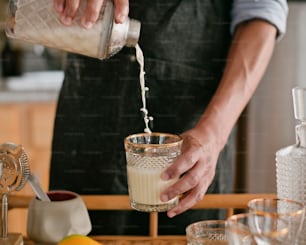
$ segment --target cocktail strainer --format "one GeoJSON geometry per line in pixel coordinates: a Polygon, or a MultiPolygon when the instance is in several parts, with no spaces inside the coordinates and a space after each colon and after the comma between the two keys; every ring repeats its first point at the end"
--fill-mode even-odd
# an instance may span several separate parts
{"type": "Polygon", "coordinates": [[[13,143],[3,143],[0,147],[0,191],[2,195],[2,215],[1,222],[2,220],[1,234],[1,238],[6,238],[8,233],[7,228],[7,217],[8,209],[7,194],[14,191],[18,191],[22,189],[26,183],[30,174],[30,168],[28,158],[26,154],[22,145],[17,145],[13,143]]]}

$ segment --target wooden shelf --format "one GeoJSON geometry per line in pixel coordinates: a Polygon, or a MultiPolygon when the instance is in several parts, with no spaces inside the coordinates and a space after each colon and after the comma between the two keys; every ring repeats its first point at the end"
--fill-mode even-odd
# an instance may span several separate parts
{"type": "MultiPolygon", "coordinates": [[[[3,103],[0,104],[0,143],[8,142],[12,142],[16,144],[22,144],[28,156],[30,165],[31,172],[35,175],[40,182],[44,190],[48,191],[51,148],[51,143],[53,131],[53,126],[56,106],[56,102],[37,103],[11,103],[7,104],[3,103]]],[[[27,212],[26,210],[20,210],[16,209],[9,212],[8,221],[8,226],[9,232],[22,232],[24,236],[26,234],[25,228],[27,212]]],[[[29,184],[26,184],[24,188],[20,191],[15,193],[17,195],[32,195],[34,194],[29,184]]]]}

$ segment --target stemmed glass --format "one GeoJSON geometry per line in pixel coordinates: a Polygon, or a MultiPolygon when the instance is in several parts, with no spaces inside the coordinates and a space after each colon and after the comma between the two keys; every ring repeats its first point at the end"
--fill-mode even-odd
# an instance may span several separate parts
{"type": "Polygon", "coordinates": [[[267,213],[272,215],[277,216],[287,221],[289,224],[288,244],[295,244],[297,241],[302,229],[304,221],[305,210],[305,206],[301,203],[293,200],[282,198],[260,198],[249,201],[248,206],[249,212],[262,213],[267,213]]]}
{"type": "Polygon", "coordinates": [[[242,213],[230,216],[227,220],[226,227],[226,231],[228,239],[229,245],[288,245],[288,233],[290,228],[288,222],[284,220],[278,216],[262,213],[254,213],[249,212],[245,213],[242,213]]]}

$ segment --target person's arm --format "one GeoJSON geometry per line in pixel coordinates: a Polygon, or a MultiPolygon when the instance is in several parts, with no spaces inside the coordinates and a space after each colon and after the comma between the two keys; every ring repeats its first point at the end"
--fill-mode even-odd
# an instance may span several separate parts
{"type": "MultiPolygon", "coordinates": [[[[63,24],[67,25],[71,25],[76,15],[80,5],[80,1],[85,1],[83,0],[54,0],[54,8],[57,12],[61,14],[61,20],[63,24]]],[[[99,16],[100,10],[104,1],[105,0],[87,0],[86,8],[85,9],[81,21],[82,26],[85,28],[91,28],[92,26],[97,20],[99,16]]],[[[118,23],[123,23],[127,17],[129,12],[129,0],[114,0],[115,10],[114,11],[115,21],[118,23]]]]}
{"type": "Polygon", "coordinates": [[[226,142],[228,136],[239,116],[253,94],[263,75],[271,57],[275,43],[276,32],[276,28],[265,21],[257,20],[242,23],[238,28],[234,37],[227,60],[227,64],[220,84],[214,96],[205,113],[198,123],[197,127],[206,127],[206,125],[213,125],[213,131],[218,133],[219,144],[222,148],[226,142]]]}
{"type": "Polygon", "coordinates": [[[216,92],[207,108],[195,127],[183,134],[184,143],[181,156],[162,175],[162,179],[167,179],[177,177],[184,174],[182,178],[172,186],[165,191],[161,196],[162,201],[167,201],[179,194],[183,195],[178,206],[167,212],[168,216],[172,217],[185,211],[190,208],[198,201],[202,199],[214,177],[218,155],[226,143],[228,137],[241,112],[249,101],[261,79],[264,73],[274,48],[277,31],[276,27],[268,22],[258,19],[241,23],[236,29],[221,82],[216,92]]]}

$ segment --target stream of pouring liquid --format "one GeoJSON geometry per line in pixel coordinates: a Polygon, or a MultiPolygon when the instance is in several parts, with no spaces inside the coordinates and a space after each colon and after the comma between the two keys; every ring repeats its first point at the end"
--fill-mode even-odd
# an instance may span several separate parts
{"type": "Polygon", "coordinates": [[[135,48],[136,48],[136,58],[140,66],[140,72],[139,77],[140,81],[141,93],[142,103],[143,105],[141,109],[139,110],[142,111],[144,114],[144,119],[145,127],[144,132],[148,133],[152,133],[151,132],[149,125],[150,121],[154,120],[152,116],[149,116],[148,110],[146,107],[146,93],[149,89],[149,88],[145,86],[145,82],[144,75],[145,75],[144,68],[144,58],[143,53],[138,43],[135,48]]]}

